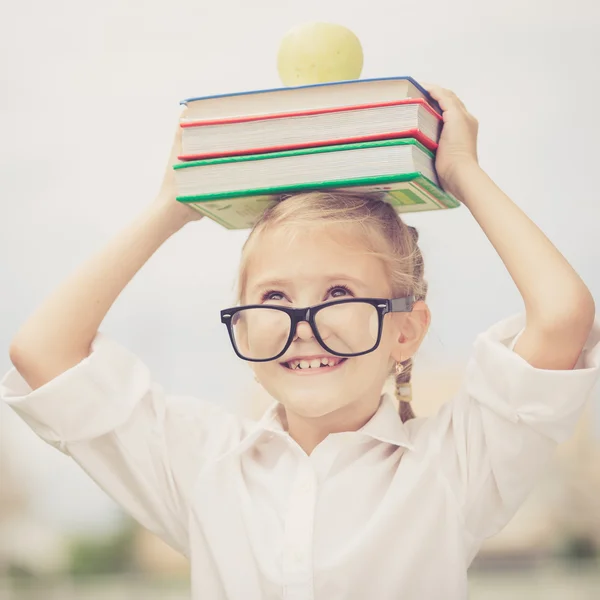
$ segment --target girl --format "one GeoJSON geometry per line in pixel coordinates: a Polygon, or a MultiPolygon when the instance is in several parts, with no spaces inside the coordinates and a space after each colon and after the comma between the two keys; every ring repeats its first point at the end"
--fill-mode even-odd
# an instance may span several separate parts
{"type": "MultiPolygon", "coordinates": [[[[97,329],[124,286],[169,236],[200,216],[174,200],[173,174],[169,166],[157,199],[149,210],[59,288],[21,328],[9,349],[14,367],[3,380],[2,396],[43,439],[69,455],[133,517],[191,559],[193,598],[216,600],[459,599],[467,596],[467,568],[484,540],[508,523],[557,445],[570,434],[598,376],[600,361],[600,323],[594,323],[595,305],[588,288],[543,234],[478,166],[476,148],[477,123],[453,93],[432,85],[429,90],[444,110],[444,127],[436,164],[442,185],[464,203],[498,252],[523,297],[525,312],[494,325],[477,338],[462,389],[434,418],[414,419],[408,407],[411,361],[431,322],[416,231],[403,223],[388,205],[368,195],[315,193],[291,196],[274,205],[250,234],[241,258],[238,305],[220,313],[237,354],[249,362],[262,385],[277,400],[259,422],[250,422],[195,398],[168,396],[139,359],[97,329]],[[390,397],[380,392],[391,373],[396,376],[400,415],[390,397]]],[[[169,165],[174,162],[181,143],[177,135],[169,165]]]]}

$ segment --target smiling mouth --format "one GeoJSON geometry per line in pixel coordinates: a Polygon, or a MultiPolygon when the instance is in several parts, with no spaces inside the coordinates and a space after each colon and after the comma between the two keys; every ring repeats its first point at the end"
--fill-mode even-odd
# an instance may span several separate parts
{"type": "Polygon", "coordinates": [[[340,357],[324,357],[315,359],[293,360],[282,364],[282,366],[288,370],[298,373],[309,373],[328,372],[334,370],[344,363],[348,359],[340,357]]]}

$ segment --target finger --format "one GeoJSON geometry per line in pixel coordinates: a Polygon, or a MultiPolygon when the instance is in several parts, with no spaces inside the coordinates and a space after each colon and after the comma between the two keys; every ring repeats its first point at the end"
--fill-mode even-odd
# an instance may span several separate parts
{"type": "Polygon", "coordinates": [[[454,92],[450,90],[445,90],[452,99],[452,101],[463,109],[467,112],[468,112],[465,105],[461,99],[454,92]]]}
{"type": "Polygon", "coordinates": [[[452,98],[445,89],[439,86],[435,85],[430,85],[428,91],[432,98],[438,102],[443,111],[450,110],[453,106],[454,103],[452,98]]]}
{"type": "Polygon", "coordinates": [[[442,87],[436,84],[430,83],[421,83],[421,85],[430,95],[436,99],[438,95],[439,96],[443,89],[442,87]]]}
{"type": "Polygon", "coordinates": [[[464,104],[454,92],[440,86],[432,84],[425,84],[423,86],[438,103],[444,112],[453,109],[461,109],[466,112],[468,112],[464,104]]]}

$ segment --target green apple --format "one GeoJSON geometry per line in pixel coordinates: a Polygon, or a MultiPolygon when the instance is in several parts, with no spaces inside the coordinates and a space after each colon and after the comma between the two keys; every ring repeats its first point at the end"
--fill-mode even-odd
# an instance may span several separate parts
{"type": "Polygon", "coordinates": [[[282,38],[277,59],[277,63],[280,79],[285,86],[295,86],[358,79],[363,68],[363,51],[359,40],[353,32],[340,25],[328,23],[308,23],[293,28],[282,38]]]}

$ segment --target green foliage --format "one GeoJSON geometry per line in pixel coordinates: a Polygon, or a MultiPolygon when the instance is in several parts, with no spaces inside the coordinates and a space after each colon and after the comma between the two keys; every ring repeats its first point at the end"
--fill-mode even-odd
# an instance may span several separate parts
{"type": "Polygon", "coordinates": [[[90,575],[103,575],[129,572],[135,569],[134,552],[134,543],[136,527],[134,523],[127,522],[116,534],[99,537],[82,537],[72,540],[70,550],[70,573],[75,576],[90,575]]]}
{"type": "Polygon", "coordinates": [[[564,553],[566,558],[575,561],[583,561],[592,560],[600,556],[600,549],[594,539],[588,536],[572,536],[566,540],[564,553]]]}
{"type": "Polygon", "coordinates": [[[6,570],[6,574],[9,579],[17,581],[24,582],[35,581],[35,574],[29,570],[19,565],[9,564],[6,570]]]}

